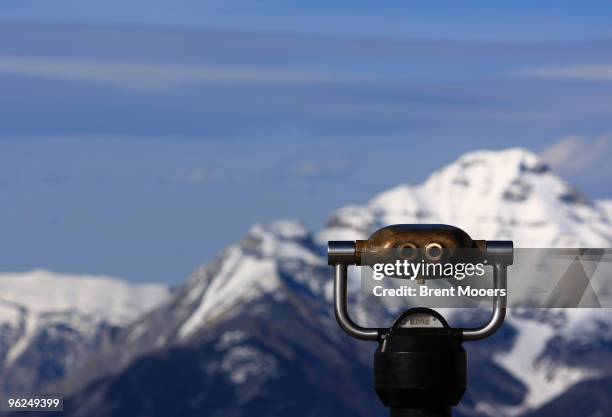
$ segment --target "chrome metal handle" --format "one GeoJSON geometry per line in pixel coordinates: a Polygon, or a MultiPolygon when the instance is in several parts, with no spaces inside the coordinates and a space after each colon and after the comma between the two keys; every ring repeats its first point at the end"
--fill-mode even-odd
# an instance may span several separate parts
{"type": "MultiPolygon", "coordinates": [[[[348,265],[355,263],[355,242],[347,241],[331,241],[328,247],[328,261],[334,268],[334,310],[335,316],[341,328],[349,335],[358,339],[367,340],[378,340],[387,329],[361,327],[351,319],[348,312],[348,265]]],[[[487,241],[487,258],[493,261],[494,274],[493,279],[493,288],[507,290],[507,267],[513,263],[513,245],[511,241],[487,241]]],[[[479,340],[490,336],[496,332],[503,323],[506,313],[507,295],[499,296],[496,291],[493,301],[493,310],[490,319],[481,327],[461,329],[464,341],[479,340]]]]}
{"type": "Polygon", "coordinates": [[[335,316],[341,328],[349,335],[355,338],[365,340],[378,340],[380,333],[379,329],[362,327],[356,324],[350,317],[348,311],[348,292],[347,288],[348,278],[348,267],[346,264],[338,263],[334,265],[334,308],[335,316]]]}
{"type": "MultiPolygon", "coordinates": [[[[506,314],[507,296],[499,296],[496,291],[493,301],[493,312],[488,322],[481,326],[476,328],[472,328],[462,329],[463,339],[470,341],[483,339],[490,336],[496,332],[503,323],[506,314]]],[[[494,266],[493,288],[498,289],[505,289],[507,292],[507,264],[497,263],[494,266]]]]}

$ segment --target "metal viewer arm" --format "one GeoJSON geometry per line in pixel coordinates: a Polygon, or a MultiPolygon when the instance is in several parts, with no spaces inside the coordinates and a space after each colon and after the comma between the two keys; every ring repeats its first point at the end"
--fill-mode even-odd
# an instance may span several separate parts
{"type": "Polygon", "coordinates": [[[347,264],[334,264],[334,310],[336,318],[340,326],[346,333],[355,338],[365,340],[379,340],[379,329],[365,328],[360,326],[353,322],[348,313],[347,304],[347,283],[348,279],[347,274],[347,264]]]}
{"type": "MultiPolygon", "coordinates": [[[[487,257],[493,261],[494,272],[493,281],[493,288],[507,291],[507,268],[513,261],[513,245],[511,241],[487,241],[487,257]]],[[[493,300],[493,311],[489,321],[480,327],[474,328],[462,329],[463,339],[470,341],[483,339],[490,336],[496,332],[503,323],[506,313],[507,299],[507,295],[500,296],[496,294],[493,300]]]]}

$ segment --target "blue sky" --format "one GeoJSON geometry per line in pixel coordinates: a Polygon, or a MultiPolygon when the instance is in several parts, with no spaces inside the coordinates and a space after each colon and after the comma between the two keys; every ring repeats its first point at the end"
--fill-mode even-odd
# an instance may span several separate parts
{"type": "Polygon", "coordinates": [[[68,272],[105,273],[136,280],[180,281],[198,265],[212,258],[223,246],[237,239],[255,222],[294,217],[319,228],[333,209],[349,203],[362,203],[381,190],[400,183],[419,183],[430,173],[468,150],[520,146],[555,156],[553,168],[592,198],[611,198],[612,112],[612,9],[604,2],[515,2],[503,5],[486,2],[392,2],[164,1],[108,1],[102,2],[11,0],[0,4],[0,231],[0,270],[24,270],[39,267],[68,272]]]}
{"type": "Polygon", "coordinates": [[[608,1],[571,2],[561,1],[516,2],[494,3],[483,1],[462,1],[414,2],[398,1],[376,2],[361,0],[331,2],[320,0],[305,2],[299,1],[215,0],[211,1],[183,0],[115,0],[84,2],[76,0],[61,0],[50,2],[35,0],[7,0],[2,3],[1,15],[5,18],[30,20],[117,23],[196,28],[220,28],[273,30],[309,33],[344,34],[362,36],[391,36],[421,38],[438,38],[500,40],[512,40],[521,39],[529,41],[587,38],[609,35],[611,14],[608,1]]]}

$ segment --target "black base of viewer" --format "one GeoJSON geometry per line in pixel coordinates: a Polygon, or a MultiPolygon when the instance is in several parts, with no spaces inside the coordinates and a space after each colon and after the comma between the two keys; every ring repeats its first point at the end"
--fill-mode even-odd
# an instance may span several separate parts
{"type": "Polygon", "coordinates": [[[390,407],[392,416],[412,417],[423,416],[451,416],[451,407],[458,404],[467,388],[467,359],[460,334],[449,327],[443,317],[433,310],[421,308],[415,308],[407,311],[398,318],[388,333],[384,334],[374,357],[374,384],[376,392],[384,405],[390,407]],[[425,319],[436,324],[436,327],[413,327],[411,322],[417,316],[421,323],[425,319]]]}

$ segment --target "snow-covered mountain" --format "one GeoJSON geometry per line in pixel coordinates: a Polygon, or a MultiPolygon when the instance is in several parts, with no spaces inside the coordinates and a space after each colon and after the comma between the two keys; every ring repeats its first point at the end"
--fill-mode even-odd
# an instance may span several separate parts
{"type": "Polygon", "coordinates": [[[54,387],[52,391],[72,394],[64,405],[75,416],[116,415],[180,416],[297,415],[345,415],[349,409],[352,415],[365,416],[378,404],[372,396],[360,396],[363,381],[370,375],[365,355],[358,361],[356,343],[338,331],[324,293],[329,272],[329,268],[307,230],[297,222],[279,222],[267,226],[255,225],[240,242],[225,249],[215,262],[197,270],[169,302],[123,329],[118,336],[114,347],[102,350],[88,360],[81,370],[54,387]],[[355,394],[352,400],[347,393],[355,394]]]}
{"type": "Polygon", "coordinates": [[[109,277],[60,274],[44,270],[36,270],[28,272],[0,274],[0,391],[15,394],[34,392],[49,382],[62,377],[74,369],[88,355],[110,341],[117,329],[135,319],[167,299],[170,295],[166,286],[159,284],[131,284],[109,277]]]}
{"type": "MultiPolygon", "coordinates": [[[[511,149],[501,152],[483,151],[466,154],[450,165],[433,174],[425,183],[416,186],[402,185],[382,193],[365,205],[343,207],[332,215],[327,227],[318,234],[317,241],[322,244],[328,240],[366,238],[372,231],[389,224],[404,223],[445,223],[459,226],[473,237],[489,239],[512,239],[517,247],[612,247],[612,206],[609,201],[591,202],[577,190],[554,174],[533,153],[520,149],[511,149]]],[[[612,352],[595,351],[568,366],[568,356],[575,346],[588,340],[612,349],[612,315],[607,309],[560,311],[546,315],[527,311],[510,315],[505,326],[517,329],[513,350],[494,354],[494,360],[528,389],[522,401],[503,408],[505,415],[518,415],[542,406],[579,382],[610,374],[610,369],[602,371],[600,360],[612,357],[612,352]],[[553,353],[553,349],[565,351],[563,359],[553,353]]],[[[500,409],[485,403],[477,405],[468,413],[481,412],[487,415],[499,415],[500,409]]]]}
{"type": "Polygon", "coordinates": [[[512,149],[501,152],[485,151],[467,153],[450,165],[434,173],[421,185],[401,185],[378,195],[366,205],[345,207],[337,211],[330,220],[327,228],[319,234],[318,240],[322,243],[333,238],[355,239],[356,232],[364,239],[374,230],[384,225],[400,223],[448,223],[462,228],[472,236],[490,239],[513,239],[516,247],[608,247],[612,241],[609,202],[598,204],[590,202],[577,190],[554,174],[533,153],[520,149],[512,149]]]}
{"type": "MultiPolygon", "coordinates": [[[[99,350],[74,373],[53,388],[70,394],[66,404],[71,416],[177,415],[186,416],[268,416],[373,415],[386,413],[373,394],[370,371],[372,343],[353,341],[342,333],[333,319],[331,304],[331,272],[325,261],[324,246],[328,239],[362,239],[381,226],[396,223],[447,223],[457,225],[478,239],[513,239],[520,247],[581,246],[611,247],[612,225],[607,204],[593,203],[548,170],[533,153],[518,149],[504,151],[468,153],[420,185],[403,185],[376,196],[366,205],[344,207],[335,212],[324,229],[312,234],[298,223],[289,221],[254,226],[241,241],[225,249],[214,263],[201,268],[177,291],[170,301],[120,330],[112,344],[99,350]]],[[[464,416],[553,416],[566,402],[582,394],[580,410],[565,410],[564,416],[611,415],[607,390],[612,384],[612,318],[604,309],[572,311],[516,311],[499,333],[484,342],[466,344],[470,357],[470,391],[456,412],[464,416]]],[[[355,305],[353,315],[362,324],[389,324],[390,317],[381,309],[367,312],[355,305]]]]}

